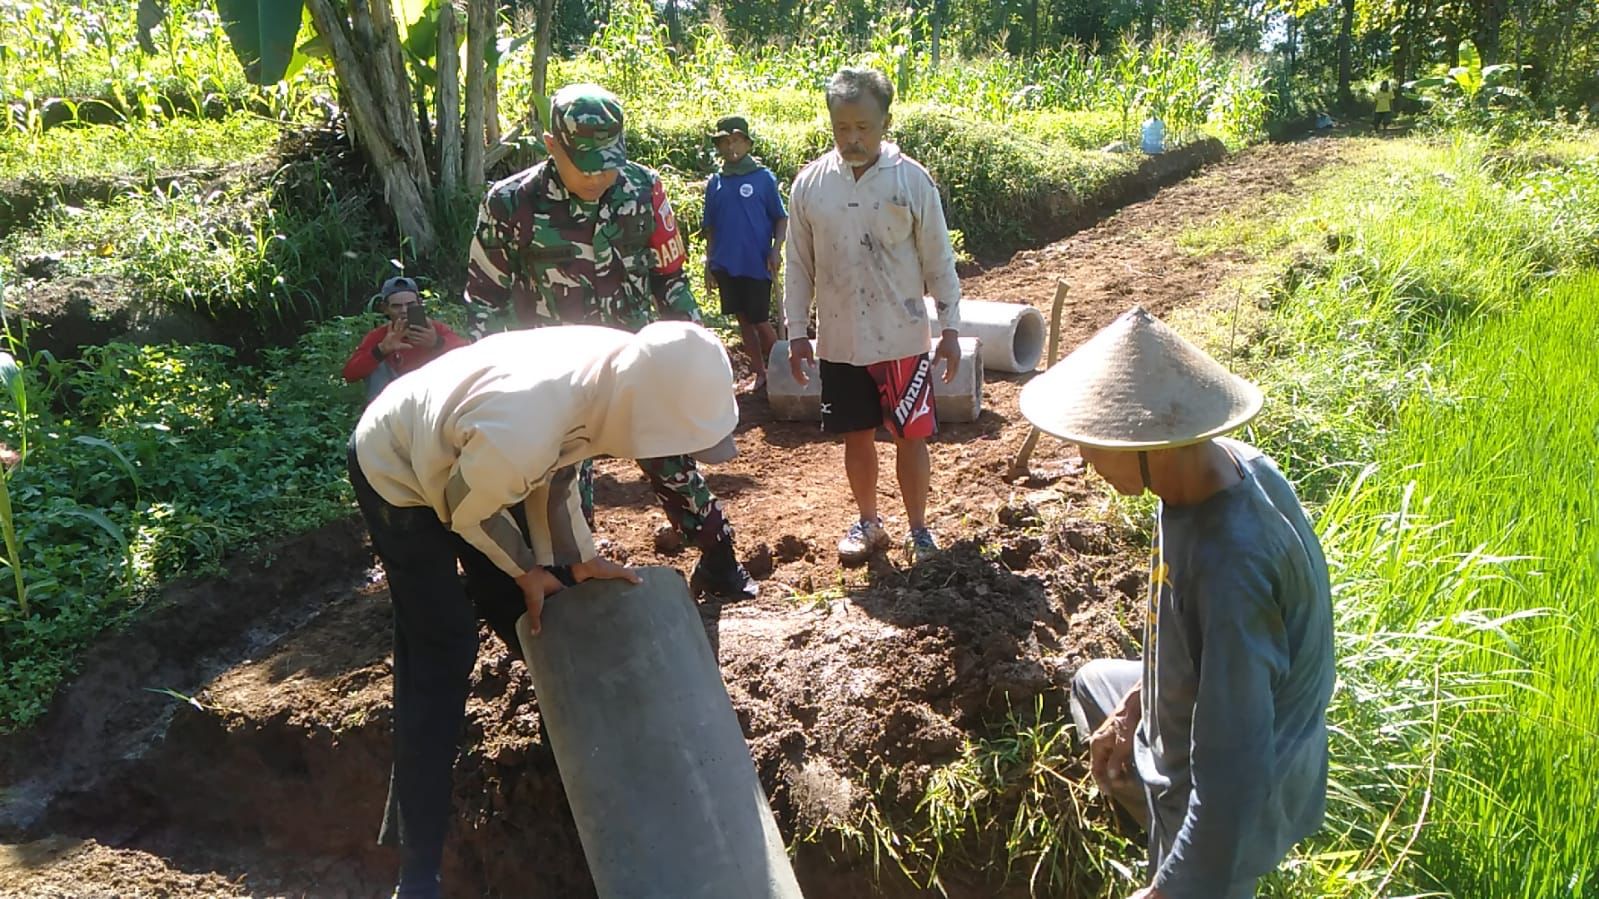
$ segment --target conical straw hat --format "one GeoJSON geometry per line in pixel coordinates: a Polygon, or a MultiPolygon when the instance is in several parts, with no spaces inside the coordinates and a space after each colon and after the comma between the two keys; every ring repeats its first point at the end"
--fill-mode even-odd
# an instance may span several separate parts
{"type": "Polygon", "coordinates": [[[1020,395],[1020,411],[1038,428],[1073,443],[1112,450],[1146,450],[1187,445],[1229,432],[1245,424],[1258,413],[1264,398],[1257,387],[1232,373],[1141,307],[1133,307],[1026,386],[1020,395]]]}

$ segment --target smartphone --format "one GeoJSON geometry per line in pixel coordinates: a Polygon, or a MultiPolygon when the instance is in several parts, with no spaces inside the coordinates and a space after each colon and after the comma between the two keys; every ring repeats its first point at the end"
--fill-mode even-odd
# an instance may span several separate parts
{"type": "Polygon", "coordinates": [[[419,303],[413,303],[407,307],[407,323],[409,327],[427,328],[427,317],[424,307],[419,303]]]}

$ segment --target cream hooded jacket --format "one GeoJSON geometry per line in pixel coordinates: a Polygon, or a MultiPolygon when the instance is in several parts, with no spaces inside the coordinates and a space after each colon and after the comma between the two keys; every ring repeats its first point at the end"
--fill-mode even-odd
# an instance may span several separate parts
{"type": "Polygon", "coordinates": [[[702,451],[730,435],[738,421],[732,373],[725,351],[710,332],[690,323],[660,322],[633,334],[605,327],[572,326],[497,334],[448,354],[392,383],[366,409],[355,431],[357,460],[374,490],[392,506],[433,508],[440,520],[514,578],[539,565],[570,564],[594,557],[594,543],[580,510],[574,464],[590,457],[658,458],[702,451]],[[528,541],[511,517],[510,508],[525,501],[528,514],[528,541]]]}

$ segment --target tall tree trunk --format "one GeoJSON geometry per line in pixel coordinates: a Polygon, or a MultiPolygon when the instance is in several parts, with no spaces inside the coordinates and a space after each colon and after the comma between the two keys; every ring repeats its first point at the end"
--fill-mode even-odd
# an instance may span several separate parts
{"type": "Polygon", "coordinates": [[[497,11],[494,0],[468,0],[468,31],[465,87],[466,91],[466,122],[464,140],[463,177],[466,187],[475,196],[485,183],[485,72],[488,49],[496,39],[497,11]]]}
{"type": "Polygon", "coordinates": [[[1402,84],[1409,80],[1411,45],[1411,33],[1410,22],[1413,8],[1416,4],[1416,0],[1402,0],[1396,11],[1396,21],[1391,52],[1391,68],[1396,84],[1402,84]]]}
{"type": "Polygon", "coordinates": [[[1473,31],[1473,38],[1483,65],[1499,63],[1502,24],[1508,13],[1508,0],[1475,0],[1472,5],[1475,21],[1473,31]]]}
{"type": "Polygon", "coordinates": [[[1288,82],[1291,86],[1297,61],[1298,25],[1298,17],[1290,10],[1288,14],[1286,33],[1286,51],[1288,82]]]}
{"type": "Polygon", "coordinates": [[[1338,57],[1338,96],[1341,104],[1348,106],[1353,98],[1351,87],[1352,77],[1352,37],[1355,6],[1355,0],[1341,0],[1342,12],[1337,45],[1338,57]]]}
{"type": "MultiPolygon", "coordinates": [[[[535,55],[532,77],[532,89],[535,97],[547,97],[549,93],[547,86],[547,72],[554,26],[554,0],[540,0],[535,42],[535,55]]],[[[540,134],[540,126],[537,120],[537,102],[529,112],[530,133],[540,134]]]]}
{"type": "Polygon", "coordinates": [[[1558,84],[1563,85],[1567,84],[1570,59],[1576,37],[1574,33],[1574,21],[1576,10],[1576,3],[1565,3],[1563,26],[1560,33],[1558,57],[1560,61],[1558,72],[1558,84]]]}
{"type": "Polygon", "coordinates": [[[669,40],[675,55],[680,52],[683,45],[683,33],[677,4],[677,0],[665,0],[665,18],[668,30],[669,40]]]}
{"type": "Polygon", "coordinates": [[[1040,23],[1039,0],[1031,0],[1029,10],[1029,26],[1030,30],[1028,46],[1028,57],[1036,56],[1039,44],[1039,27],[1040,23]]]}
{"type": "Polygon", "coordinates": [[[453,197],[459,189],[462,175],[461,106],[458,55],[458,25],[453,5],[447,4],[440,12],[437,40],[437,124],[439,169],[439,186],[445,197],[453,197]]]}
{"type": "Polygon", "coordinates": [[[944,24],[946,0],[933,0],[931,30],[931,67],[936,71],[940,65],[941,55],[941,47],[944,24]]]}
{"type": "Polygon", "coordinates": [[[412,112],[410,87],[399,56],[398,36],[385,1],[376,4],[377,13],[369,13],[361,3],[352,4],[353,20],[349,20],[333,6],[332,0],[306,0],[318,32],[328,41],[341,91],[348,99],[348,113],[358,142],[383,181],[386,201],[393,212],[400,230],[418,255],[427,255],[437,247],[437,234],[433,222],[433,185],[426,166],[418,123],[412,112]]]}
{"type": "Polygon", "coordinates": [[[499,118],[498,77],[498,66],[487,66],[485,76],[484,105],[485,127],[485,145],[492,147],[500,143],[502,136],[499,118]]]}

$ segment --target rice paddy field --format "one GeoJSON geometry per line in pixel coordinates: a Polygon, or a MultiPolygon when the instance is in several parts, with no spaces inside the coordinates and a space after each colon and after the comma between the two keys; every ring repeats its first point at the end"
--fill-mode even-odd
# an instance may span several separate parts
{"type": "Polygon", "coordinates": [[[1262,425],[1256,437],[1288,461],[1303,493],[1320,508],[1319,526],[1333,563],[1341,651],[1330,822],[1320,848],[1284,870],[1281,895],[1445,895],[1465,897],[1586,897],[1599,893],[1599,706],[1587,699],[1599,679],[1599,545],[1594,477],[1599,450],[1599,370],[1590,347],[1599,288],[1592,207],[1599,182],[1593,138],[1546,135],[1506,146],[1459,134],[1383,144],[1297,208],[1281,210],[1257,242],[1282,260],[1273,282],[1252,284],[1266,306],[1248,364],[1285,412],[1262,425]]]}

